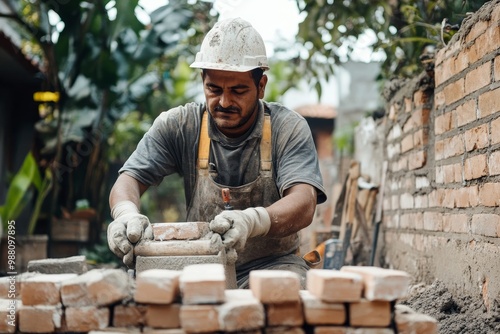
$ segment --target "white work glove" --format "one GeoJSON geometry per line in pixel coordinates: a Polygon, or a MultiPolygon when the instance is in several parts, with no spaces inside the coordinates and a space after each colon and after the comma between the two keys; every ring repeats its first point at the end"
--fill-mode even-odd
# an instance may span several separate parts
{"type": "Polygon", "coordinates": [[[243,250],[247,240],[249,238],[266,235],[270,229],[271,223],[270,217],[267,211],[264,207],[257,207],[253,208],[249,208],[242,211],[238,210],[225,210],[218,215],[210,222],[209,226],[210,230],[221,235],[226,249],[235,249],[237,252],[243,250]]]}
{"type": "Polygon", "coordinates": [[[111,215],[114,219],[109,225],[107,231],[107,236],[109,248],[114,254],[123,259],[123,263],[130,268],[135,268],[134,250],[133,252],[134,245],[143,240],[148,239],[153,239],[153,234],[152,227],[147,217],[140,214],[136,205],[130,201],[121,201],[114,206],[111,211],[111,215]]]}

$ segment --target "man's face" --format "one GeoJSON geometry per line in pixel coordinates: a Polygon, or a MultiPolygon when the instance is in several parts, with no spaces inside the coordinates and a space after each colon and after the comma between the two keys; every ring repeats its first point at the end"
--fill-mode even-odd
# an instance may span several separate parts
{"type": "Polygon", "coordinates": [[[264,74],[257,87],[252,79],[251,72],[235,72],[215,70],[204,70],[205,74],[203,80],[204,93],[206,98],[207,107],[219,130],[228,137],[237,137],[242,135],[253,125],[258,113],[258,101],[264,97],[264,90],[267,82],[267,78],[264,74]]]}

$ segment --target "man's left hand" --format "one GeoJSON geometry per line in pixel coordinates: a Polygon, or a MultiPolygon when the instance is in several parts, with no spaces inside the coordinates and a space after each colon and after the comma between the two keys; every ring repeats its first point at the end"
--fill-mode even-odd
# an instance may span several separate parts
{"type": "Polygon", "coordinates": [[[271,224],[270,216],[264,207],[256,207],[243,210],[228,210],[224,211],[215,217],[209,224],[210,230],[221,235],[226,249],[234,249],[237,251],[241,251],[244,249],[247,239],[253,237],[266,235],[269,231],[271,224]]]}

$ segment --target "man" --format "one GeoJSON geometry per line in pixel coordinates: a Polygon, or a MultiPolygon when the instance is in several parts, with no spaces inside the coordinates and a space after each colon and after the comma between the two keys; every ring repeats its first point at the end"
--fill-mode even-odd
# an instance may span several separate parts
{"type": "Polygon", "coordinates": [[[238,288],[248,287],[248,273],[256,269],[285,269],[300,273],[304,287],[307,266],[304,260],[296,254],[299,246],[298,231],[310,225],[317,204],[326,200],[314,145],[307,123],[300,115],[276,103],[262,102],[267,81],[264,71],[269,69],[263,39],[248,22],[238,18],[218,22],[206,36],[191,68],[200,68],[206,102],[201,104],[189,103],[162,113],[139,143],[135,151],[120,170],[120,174],[110,193],[111,214],[114,220],[108,227],[108,241],[110,249],[130,267],[134,266],[133,247],[139,240],[152,238],[152,229],[148,218],[139,213],[140,197],[149,186],[159,184],[165,176],[178,172],[184,179],[187,208],[187,221],[210,221],[210,230],[220,234],[226,249],[237,251],[236,267],[238,288]],[[221,188],[230,188],[232,211],[224,210],[221,195],[221,188]]]}

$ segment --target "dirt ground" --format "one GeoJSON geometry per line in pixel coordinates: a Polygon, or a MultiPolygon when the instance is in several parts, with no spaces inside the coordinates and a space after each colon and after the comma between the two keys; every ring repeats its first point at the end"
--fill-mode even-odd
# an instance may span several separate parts
{"type": "Polygon", "coordinates": [[[496,300],[488,312],[480,296],[475,299],[469,296],[465,297],[456,296],[449,292],[443,282],[436,281],[430,285],[419,285],[413,286],[409,295],[406,299],[398,302],[410,307],[416,311],[434,317],[438,322],[439,334],[496,334],[500,333],[500,305],[496,300]]]}

